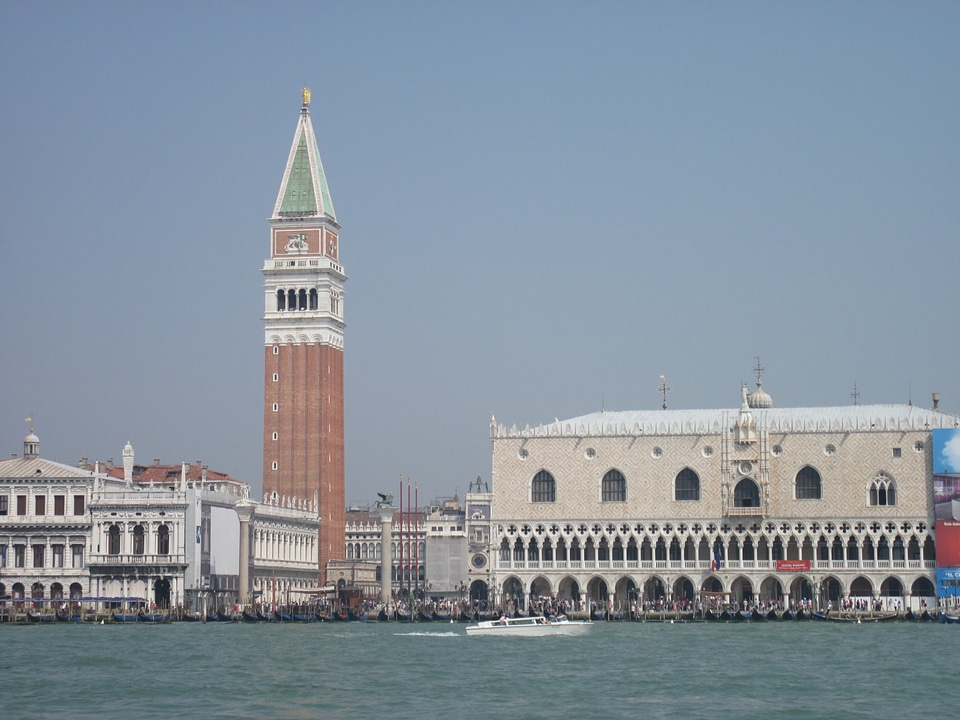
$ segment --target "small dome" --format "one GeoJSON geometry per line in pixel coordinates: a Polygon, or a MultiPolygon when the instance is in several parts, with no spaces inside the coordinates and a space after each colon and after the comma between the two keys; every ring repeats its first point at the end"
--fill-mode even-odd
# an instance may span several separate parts
{"type": "Polygon", "coordinates": [[[39,439],[34,433],[31,428],[31,432],[24,438],[24,443],[39,443],[39,439]]]}
{"type": "Polygon", "coordinates": [[[749,407],[753,409],[765,409],[774,407],[772,397],[763,390],[759,381],[756,390],[747,396],[747,402],[749,407]]]}

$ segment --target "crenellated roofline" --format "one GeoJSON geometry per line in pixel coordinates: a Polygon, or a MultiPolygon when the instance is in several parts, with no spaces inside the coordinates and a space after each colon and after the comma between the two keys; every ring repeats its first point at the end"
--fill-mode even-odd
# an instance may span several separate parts
{"type": "MultiPolygon", "coordinates": [[[[603,411],[533,427],[518,428],[492,421],[490,431],[491,438],[579,437],[717,434],[732,426],[738,417],[738,411],[733,409],[603,411]]],[[[925,409],[910,405],[891,404],[801,408],[772,408],[752,411],[759,431],[770,432],[834,432],[853,431],[928,430],[934,428],[952,428],[960,426],[960,416],[938,410],[925,409]]]]}

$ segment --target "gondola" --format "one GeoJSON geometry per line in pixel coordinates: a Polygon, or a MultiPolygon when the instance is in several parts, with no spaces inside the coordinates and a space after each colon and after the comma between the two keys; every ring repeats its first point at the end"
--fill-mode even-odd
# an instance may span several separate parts
{"type": "Polygon", "coordinates": [[[28,621],[32,623],[48,623],[56,621],[53,615],[40,614],[36,614],[28,610],[27,615],[28,621]]]}
{"type": "Polygon", "coordinates": [[[762,612],[757,609],[753,609],[750,614],[750,620],[753,622],[761,622],[767,620],[767,614],[762,612]]]}
{"type": "Polygon", "coordinates": [[[768,610],[764,618],[769,621],[780,621],[783,619],[781,614],[780,614],[775,610],[768,610]]]}
{"type": "Polygon", "coordinates": [[[121,623],[134,623],[138,621],[139,617],[139,613],[114,613],[112,617],[113,617],[114,622],[121,623]]]}
{"type": "Polygon", "coordinates": [[[138,615],[137,621],[142,623],[155,624],[165,622],[167,618],[163,613],[149,613],[142,611],[138,615]]]}
{"type": "Polygon", "coordinates": [[[245,622],[260,622],[262,621],[258,613],[252,612],[248,610],[244,610],[242,613],[242,620],[245,622]]]}

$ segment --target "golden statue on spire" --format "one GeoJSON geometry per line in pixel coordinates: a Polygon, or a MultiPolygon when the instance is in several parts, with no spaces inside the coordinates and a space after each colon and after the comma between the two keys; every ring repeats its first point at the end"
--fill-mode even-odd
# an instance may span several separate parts
{"type": "Polygon", "coordinates": [[[302,101],[304,106],[310,105],[311,93],[309,88],[304,87],[302,90],[302,101]]]}

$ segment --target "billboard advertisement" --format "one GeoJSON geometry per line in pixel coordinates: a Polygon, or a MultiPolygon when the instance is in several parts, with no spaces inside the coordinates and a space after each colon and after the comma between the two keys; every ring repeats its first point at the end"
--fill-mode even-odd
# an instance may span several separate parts
{"type": "Polygon", "coordinates": [[[933,476],[935,503],[935,517],[939,520],[960,520],[960,427],[950,429],[933,429],[933,476]]]}
{"type": "Polygon", "coordinates": [[[779,572],[805,572],[810,570],[811,564],[809,560],[776,560],[776,570],[779,572]]]}
{"type": "Polygon", "coordinates": [[[934,474],[943,475],[954,474],[960,476],[960,428],[936,428],[932,430],[933,440],[933,452],[934,474]]]}
{"type": "Polygon", "coordinates": [[[936,540],[936,564],[938,568],[960,568],[960,521],[951,519],[943,520],[938,519],[935,526],[936,540]]]}
{"type": "Polygon", "coordinates": [[[939,598],[945,598],[949,597],[956,598],[960,597],[960,568],[941,568],[936,570],[937,576],[937,594],[939,598]]]}

